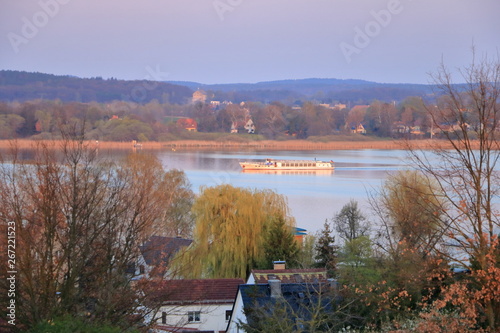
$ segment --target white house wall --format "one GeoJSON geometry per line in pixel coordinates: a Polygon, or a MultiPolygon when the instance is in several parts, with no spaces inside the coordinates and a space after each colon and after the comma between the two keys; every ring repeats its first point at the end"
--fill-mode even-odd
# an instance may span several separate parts
{"type": "Polygon", "coordinates": [[[233,313],[231,317],[231,321],[227,330],[227,333],[241,333],[244,331],[238,328],[238,323],[243,322],[241,323],[246,323],[246,317],[243,310],[243,303],[241,293],[239,290],[238,292],[234,306],[233,311],[233,313]]]}
{"type": "Polygon", "coordinates": [[[218,332],[221,331],[225,331],[227,327],[228,321],[226,321],[226,311],[230,311],[234,307],[229,302],[228,304],[206,305],[166,305],[162,306],[156,316],[156,324],[162,326],[168,326],[181,327],[200,330],[205,330],[218,332]],[[188,312],[192,312],[199,311],[201,312],[200,318],[200,322],[188,323],[188,312]],[[162,324],[162,312],[166,312],[166,324],[162,324]]]}

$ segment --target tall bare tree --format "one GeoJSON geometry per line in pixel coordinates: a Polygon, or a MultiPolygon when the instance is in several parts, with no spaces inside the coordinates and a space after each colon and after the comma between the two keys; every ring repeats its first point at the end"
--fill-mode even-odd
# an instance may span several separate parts
{"type": "MultiPolygon", "coordinates": [[[[500,155],[500,99],[500,63],[499,59],[491,60],[485,57],[478,61],[474,56],[472,64],[460,70],[462,84],[454,84],[451,73],[443,64],[433,77],[440,91],[444,95],[436,106],[428,107],[434,130],[444,137],[446,145],[436,141],[432,152],[419,151],[408,144],[410,156],[416,167],[437,184],[439,192],[435,194],[440,198],[444,206],[442,210],[446,217],[446,234],[450,251],[446,253],[450,259],[472,270],[477,283],[485,290],[500,283],[499,275],[490,273],[498,271],[498,262],[491,260],[491,255],[496,243],[500,225],[499,201],[500,177],[498,162],[500,155]],[[470,258],[474,258],[475,266],[471,265],[470,258]]],[[[500,294],[494,290],[477,297],[476,306],[479,312],[484,314],[490,328],[496,330],[500,328],[500,294]]]]}
{"type": "Polygon", "coordinates": [[[340,211],[336,214],[332,220],[336,230],[340,237],[346,242],[351,241],[359,237],[368,235],[369,231],[369,225],[366,218],[358,207],[357,201],[351,199],[348,203],[343,206],[340,211]]]}
{"type": "MultiPolygon", "coordinates": [[[[36,146],[34,159],[28,163],[20,159],[17,150],[8,162],[2,163],[0,171],[0,223],[4,225],[14,222],[16,230],[16,302],[19,327],[27,328],[39,322],[66,315],[80,317],[90,321],[107,323],[127,327],[132,323],[142,320],[145,308],[141,306],[141,284],[133,284],[129,270],[130,264],[137,261],[139,245],[153,233],[167,201],[161,192],[170,190],[164,186],[165,173],[157,161],[146,159],[146,164],[139,156],[135,156],[120,164],[99,159],[94,148],[84,142],[82,137],[64,140],[60,147],[51,146],[41,143],[36,146]]],[[[6,287],[2,279],[2,291],[6,287]]]]}
{"type": "Polygon", "coordinates": [[[443,230],[446,225],[443,219],[444,203],[441,201],[437,186],[421,173],[416,171],[401,171],[388,177],[378,194],[370,196],[370,204],[381,222],[376,231],[375,244],[387,254],[394,258],[399,256],[409,248],[423,258],[433,252],[443,239],[443,230]]]}

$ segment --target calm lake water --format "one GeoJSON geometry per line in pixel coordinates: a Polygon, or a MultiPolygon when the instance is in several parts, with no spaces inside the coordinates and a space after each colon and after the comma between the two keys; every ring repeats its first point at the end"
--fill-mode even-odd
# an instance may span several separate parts
{"type": "MultiPolygon", "coordinates": [[[[351,199],[358,201],[360,207],[369,219],[371,212],[368,202],[368,193],[378,189],[389,174],[409,167],[405,162],[406,152],[401,150],[341,150],[321,151],[268,151],[252,152],[216,151],[153,151],[159,158],[167,169],[176,168],[184,171],[190,181],[195,192],[199,194],[201,186],[214,186],[222,184],[230,184],[234,186],[261,189],[271,189],[287,197],[292,216],[296,219],[298,227],[305,228],[311,233],[321,229],[325,220],[331,218],[351,199]],[[334,171],[319,171],[315,172],[285,171],[278,173],[268,173],[243,171],[237,162],[252,160],[261,160],[266,158],[284,159],[333,160],[336,167],[334,171]]],[[[127,151],[109,151],[104,154],[111,158],[122,158],[127,151]]],[[[21,159],[33,159],[33,151],[27,150],[22,152],[21,159]]]]}
{"type": "Polygon", "coordinates": [[[214,186],[222,184],[230,184],[234,186],[262,189],[271,189],[287,197],[292,216],[296,218],[297,226],[306,229],[311,233],[321,229],[325,220],[331,218],[351,199],[357,200],[361,208],[368,218],[371,214],[367,201],[368,193],[379,188],[389,173],[408,168],[405,162],[405,152],[398,150],[365,150],[321,151],[294,151],[230,152],[205,152],[181,151],[157,152],[158,157],[167,168],[176,168],[184,171],[192,184],[194,191],[198,193],[201,186],[214,186]],[[307,172],[295,172],[267,173],[242,171],[238,162],[249,160],[260,160],[265,158],[286,159],[333,160],[336,167],[334,171],[307,172]]]}

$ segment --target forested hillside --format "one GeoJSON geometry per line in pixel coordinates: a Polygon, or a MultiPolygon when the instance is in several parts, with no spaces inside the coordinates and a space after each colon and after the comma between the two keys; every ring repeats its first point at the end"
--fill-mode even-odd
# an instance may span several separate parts
{"type": "Polygon", "coordinates": [[[49,74],[2,70],[0,74],[0,101],[24,101],[36,99],[43,99],[52,100],[59,99],[65,102],[89,102],[93,101],[103,103],[116,100],[146,103],[156,99],[164,103],[179,104],[185,103],[190,99],[192,92],[189,88],[168,83],[143,80],[129,81],[114,79],[103,79],[99,77],[91,78],[81,78],[70,76],[61,76],[49,74]]]}
{"type": "Polygon", "coordinates": [[[252,83],[218,84],[208,85],[194,82],[173,81],[169,83],[182,85],[194,89],[205,89],[216,100],[230,100],[234,102],[249,101],[269,102],[276,101],[292,104],[298,100],[314,100],[324,103],[332,103],[337,102],[357,104],[368,104],[374,100],[389,101],[401,101],[409,96],[418,96],[427,100],[433,97],[433,86],[421,84],[387,84],[361,80],[326,79],[310,78],[312,79],[284,80],[252,83]]]}

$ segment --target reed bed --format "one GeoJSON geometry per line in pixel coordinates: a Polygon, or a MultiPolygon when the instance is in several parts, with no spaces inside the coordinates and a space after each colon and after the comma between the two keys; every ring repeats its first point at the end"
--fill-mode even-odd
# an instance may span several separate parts
{"type": "MultiPolygon", "coordinates": [[[[356,150],[364,149],[395,150],[406,149],[408,142],[413,147],[417,149],[451,148],[450,143],[446,141],[434,140],[413,140],[409,142],[405,141],[401,140],[373,141],[342,141],[316,142],[305,140],[274,141],[270,140],[241,142],[229,141],[177,140],[179,141],[153,142],[144,142],[140,143],[128,142],[90,141],[85,141],[89,146],[109,150],[128,150],[132,149],[155,150],[170,150],[174,151],[181,150],[265,150],[356,150]]],[[[56,149],[61,147],[62,141],[52,140],[41,141],[29,140],[0,140],[0,149],[5,150],[16,144],[19,149],[30,149],[41,143],[45,144],[49,147],[56,149]]]]}

